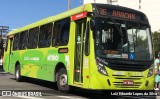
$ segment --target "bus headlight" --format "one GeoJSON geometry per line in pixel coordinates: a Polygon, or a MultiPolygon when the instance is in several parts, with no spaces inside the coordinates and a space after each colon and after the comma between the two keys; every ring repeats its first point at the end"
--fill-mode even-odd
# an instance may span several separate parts
{"type": "Polygon", "coordinates": [[[107,76],[108,76],[108,74],[104,66],[104,65],[99,62],[97,62],[98,70],[99,73],[104,75],[107,76]]]}
{"type": "Polygon", "coordinates": [[[152,64],[151,66],[148,73],[147,77],[149,77],[153,75],[154,71],[154,66],[152,64]]]}

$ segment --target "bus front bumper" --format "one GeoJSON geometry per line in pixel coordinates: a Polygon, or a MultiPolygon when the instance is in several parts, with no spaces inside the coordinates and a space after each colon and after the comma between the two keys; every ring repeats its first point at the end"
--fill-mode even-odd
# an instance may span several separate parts
{"type": "Polygon", "coordinates": [[[123,77],[105,76],[103,75],[98,72],[94,72],[91,76],[90,78],[90,82],[89,87],[90,89],[101,90],[153,90],[154,88],[154,75],[153,75],[149,77],[138,77],[134,76],[130,77],[123,77]]]}

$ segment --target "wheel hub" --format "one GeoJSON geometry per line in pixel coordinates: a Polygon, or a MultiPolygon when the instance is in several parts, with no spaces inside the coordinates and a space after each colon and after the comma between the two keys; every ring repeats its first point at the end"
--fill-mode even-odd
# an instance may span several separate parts
{"type": "Polygon", "coordinates": [[[16,73],[16,77],[18,80],[19,76],[19,70],[17,70],[16,73]]]}
{"type": "Polygon", "coordinates": [[[62,74],[60,77],[60,86],[65,87],[63,86],[67,85],[67,75],[66,74],[62,74]]]}

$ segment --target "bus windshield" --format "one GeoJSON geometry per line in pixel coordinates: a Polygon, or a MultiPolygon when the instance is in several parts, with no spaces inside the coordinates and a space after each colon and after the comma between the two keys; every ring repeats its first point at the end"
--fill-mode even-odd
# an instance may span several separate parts
{"type": "Polygon", "coordinates": [[[148,61],[153,59],[152,46],[150,32],[150,28],[148,24],[146,24],[138,22],[124,20],[120,20],[109,18],[96,18],[95,20],[96,24],[95,33],[95,43],[96,55],[98,56],[96,57],[117,59],[117,58],[129,60],[148,61]]]}

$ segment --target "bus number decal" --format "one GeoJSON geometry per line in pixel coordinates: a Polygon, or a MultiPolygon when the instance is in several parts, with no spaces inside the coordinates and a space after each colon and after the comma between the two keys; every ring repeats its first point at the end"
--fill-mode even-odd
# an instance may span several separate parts
{"type": "Polygon", "coordinates": [[[69,56],[68,55],[65,56],[65,60],[67,63],[67,69],[68,71],[70,67],[70,63],[69,56]]]}
{"type": "Polygon", "coordinates": [[[106,15],[107,13],[107,9],[101,8],[99,8],[99,14],[102,15],[106,15]]]}
{"type": "Polygon", "coordinates": [[[84,61],[84,68],[88,68],[89,67],[88,64],[89,61],[88,58],[85,58],[84,61]]]}

